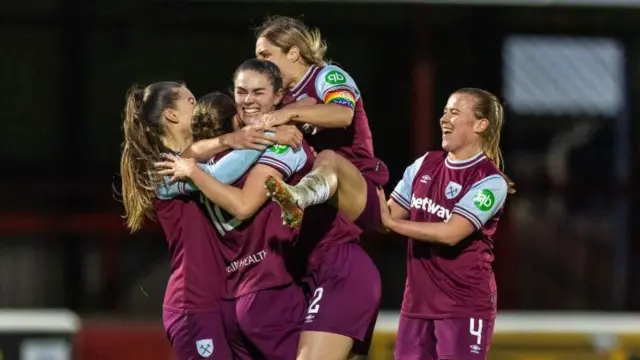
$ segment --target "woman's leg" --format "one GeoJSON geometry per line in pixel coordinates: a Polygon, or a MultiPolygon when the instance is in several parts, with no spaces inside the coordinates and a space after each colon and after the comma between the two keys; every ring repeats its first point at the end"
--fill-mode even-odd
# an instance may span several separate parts
{"type": "Polygon", "coordinates": [[[304,208],[313,205],[330,202],[336,206],[349,220],[354,221],[360,217],[367,205],[368,196],[367,189],[367,181],[359,170],[348,160],[331,150],[326,150],[318,154],[311,172],[303,177],[298,184],[293,186],[287,185],[284,181],[273,178],[268,178],[265,184],[274,200],[279,203],[283,210],[283,218],[288,225],[295,226],[301,222],[304,208]]]}

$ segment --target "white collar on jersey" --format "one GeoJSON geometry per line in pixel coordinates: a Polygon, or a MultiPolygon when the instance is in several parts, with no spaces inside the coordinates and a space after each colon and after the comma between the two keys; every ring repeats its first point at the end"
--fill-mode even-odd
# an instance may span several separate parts
{"type": "Polygon", "coordinates": [[[448,154],[445,160],[445,166],[451,169],[458,170],[468,168],[475,165],[485,159],[486,157],[483,152],[479,152],[470,158],[462,160],[451,160],[448,154]]]}

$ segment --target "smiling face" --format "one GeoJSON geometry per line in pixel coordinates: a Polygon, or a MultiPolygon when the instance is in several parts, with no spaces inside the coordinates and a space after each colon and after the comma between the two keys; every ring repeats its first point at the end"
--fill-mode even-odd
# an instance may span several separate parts
{"type": "Polygon", "coordinates": [[[272,83],[267,75],[251,70],[244,70],[237,73],[234,83],[234,96],[238,114],[243,123],[247,125],[251,125],[260,122],[262,115],[271,112],[280,101],[282,96],[281,91],[276,92],[272,83]]]}
{"type": "Polygon", "coordinates": [[[472,146],[481,143],[480,135],[487,127],[488,123],[487,119],[478,119],[475,112],[476,100],[473,95],[465,93],[454,93],[449,98],[443,114],[440,120],[440,124],[442,132],[442,146],[445,151],[450,152],[455,152],[463,147],[472,146]]]}

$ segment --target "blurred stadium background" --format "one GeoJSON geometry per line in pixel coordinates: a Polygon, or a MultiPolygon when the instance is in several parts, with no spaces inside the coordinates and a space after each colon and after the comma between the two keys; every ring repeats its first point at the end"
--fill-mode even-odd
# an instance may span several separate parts
{"type": "MultiPolygon", "coordinates": [[[[637,183],[639,179],[640,0],[609,0],[291,1],[261,1],[25,0],[0,4],[0,73],[4,94],[0,99],[4,120],[0,156],[3,166],[0,228],[0,360],[172,359],[160,322],[161,303],[169,266],[164,240],[158,228],[151,226],[137,236],[129,236],[122,225],[120,204],[112,197],[112,183],[118,168],[124,93],[133,82],[184,79],[196,95],[229,88],[234,67],[253,54],[253,27],[270,14],[300,16],[311,25],[320,27],[329,45],[329,56],[353,74],[361,88],[374,135],[377,155],[387,162],[392,172],[391,190],[406,165],[427,149],[439,147],[438,117],[449,93],[462,86],[483,87],[499,95],[506,102],[507,120],[503,135],[507,171],[516,182],[518,193],[509,200],[497,241],[495,267],[499,283],[499,315],[491,360],[640,359],[640,234],[637,183]]],[[[370,360],[391,359],[397,316],[405,278],[405,240],[380,236],[364,240],[379,267],[384,281],[383,308],[370,360]]]]}

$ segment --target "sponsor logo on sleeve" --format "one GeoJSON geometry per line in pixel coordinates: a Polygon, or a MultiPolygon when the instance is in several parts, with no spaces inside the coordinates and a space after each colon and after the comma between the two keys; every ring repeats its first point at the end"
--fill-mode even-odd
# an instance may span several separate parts
{"type": "Polygon", "coordinates": [[[495,197],[492,191],[488,189],[480,189],[476,195],[473,201],[474,205],[481,211],[485,212],[491,210],[495,203],[495,197]]]}
{"type": "Polygon", "coordinates": [[[325,76],[325,81],[330,84],[333,85],[338,85],[346,83],[346,77],[343,73],[338,70],[330,70],[325,76]]]}
{"type": "Polygon", "coordinates": [[[285,145],[276,144],[268,148],[269,151],[280,155],[286,153],[290,148],[289,146],[285,145]]]}

